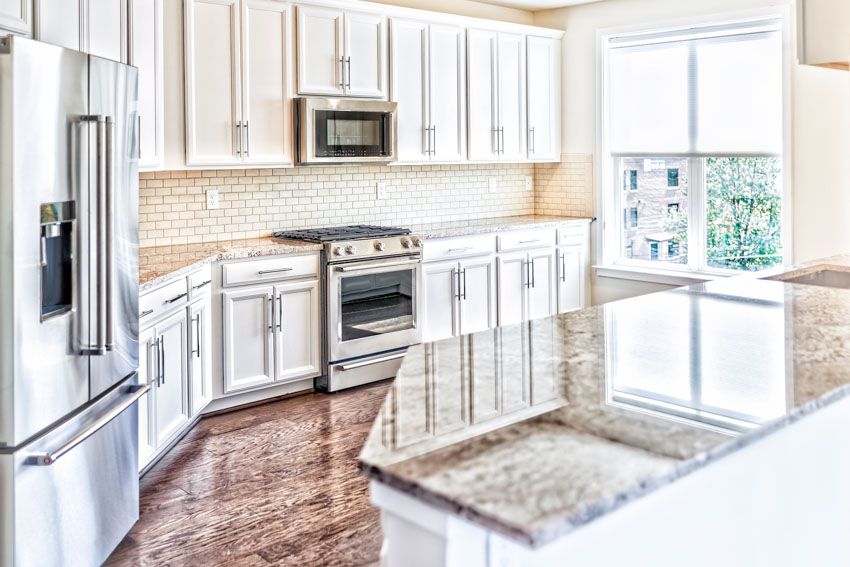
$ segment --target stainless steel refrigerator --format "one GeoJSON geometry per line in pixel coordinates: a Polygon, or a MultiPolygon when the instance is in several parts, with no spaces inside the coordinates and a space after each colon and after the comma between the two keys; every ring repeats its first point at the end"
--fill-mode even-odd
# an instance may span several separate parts
{"type": "Polygon", "coordinates": [[[148,387],[138,384],[138,194],[137,69],[93,56],[17,37],[0,39],[0,565],[97,565],[104,561],[138,518],[138,400],[148,387]]]}

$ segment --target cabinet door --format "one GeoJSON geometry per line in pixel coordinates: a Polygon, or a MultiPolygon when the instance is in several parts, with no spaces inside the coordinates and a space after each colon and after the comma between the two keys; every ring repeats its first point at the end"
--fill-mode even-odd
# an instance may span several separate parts
{"type": "Polygon", "coordinates": [[[528,296],[527,319],[533,319],[550,316],[556,314],[556,296],[554,287],[556,275],[555,251],[551,249],[540,251],[535,251],[529,254],[531,282],[528,288],[528,296]]]}
{"type": "Polygon", "coordinates": [[[243,389],[274,383],[272,355],[273,321],[273,287],[266,286],[222,293],[223,299],[224,386],[224,392],[229,393],[243,389]]]}
{"type": "Polygon", "coordinates": [[[158,362],[160,370],[158,383],[154,395],[156,437],[157,447],[161,447],[189,421],[188,378],[187,370],[188,366],[187,348],[188,344],[188,323],[185,311],[180,311],[155,327],[159,344],[158,355],[161,359],[158,362]]]}
{"type": "Polygon", "coordinates": [[[432,24],[430,28],[429,47],[429,61],[430,123],[432,127],[432,159],[439,161],[462,161],[465,156],[466,110],[464,49],[464,34],[462,28],[432,24]]]}
{"type": "Polygon", "coordinates": [[[156,376],[156,363],[155,336],[153,328],[139,333],[139,383],[151,385],[151,390],[140,398],[138,404],[138,452],[139,470],[143,469],[150,461],[156,449],[156,440],[154,427],[153,404],[153,390],[157,387],[156,376]]]}
{"type": "Polygon", "coordinates": [[[163,166],[164,127],[163,110],[164,106],[163,83],[163,71],[162,0],[132,0],[132,8],[129,62],[138,68],[140,151],[139,168],[156,168],[163,166]]]}
{"type": "Polygon", "coordinates": [[[467,334],[491,328],[496,325],[496,299],[495,264],[492,256],[483,259],[467,260],[460,263],[461,284],[460,303],[460,334],[467,334]]]}
{"type": "Polygon", "coordinates": [[[457,261],[423,264],[423,296],[424,300],[423,309],[424,316],[423,333],[423,342],[429,342],[451,337],[457,333],[458,310],[457,299],[457,261]]]}
{"type": "Polygon", "coordinates": [[[235,165],[241,161],[241,131],[239,69],[239,23],[238,0],[185,0],[185,54],[187,142],[187,165],[235,165]]]}
{"type": "Polygon", "coordinates": [[[298,6],[297,43],[298,93],[304,95],[343,95],[343,52],[342,29],[343,11],[334,9],[310,6],[298,6]]]}
{"type": "Polygon", "coordinates": [[[321,376],[320,337],[320,309],[319,284],[317,280],[275,286],[276,311],[275,352],[275,377],[278,382],[321,376]]]}
{"type": "Polygon", "coordinates": [[[584,248],[580,246],[571,246],[558,249],[559,270],[558,287],[558,312],[562,313],[583,308],[585,304],[584,284],[585,276],[584,272],[585,258],[584,248]]]}
{"type": "Polygon", "coordinates": [[[345,17],[345,94],[351,96],[376,97],[385,97],[384,75],[385,71],[385,20],[384,16],[377,14],[346,12],[345,17]]]}
{"type": "Polygon", "coordinates": [[[289,134],[290,100],[288,96],[286,65],[286,54],[288,42],[288,5],[276,1],[262,0],[243,0],[242,23],[243,117],[244,152],[243,157],[245,163],[279,165],[292,163],[289,134]]]}
{"type": "Polygon", "coordinates": [[[81,0],[35,0],[34,39],[67,48],[81,51],[85,49],[83,20],[84,16],[84,5],[81,0]]]}
{"type": "Polygon", "coordinates": [[[127,17],[127,7],[126,0],[86,0],[88,6],[86,27],[88,38],[88,52],[97,56],[121,62],[127,62],[127,30],[126,25],[127,17]]]}
{"type": "Polygon", "coordinates": [[[467,33],[467,81],[468,103],[468,147],[470,160],[490,160],[498,158],[497,124],[496,69],[497,60],[496,47],[496,33],[487,31],[470,29],[467,33]]]}
{"type": "Polygon", "coordinates": [[[526,294],[527,270],[526,265],[527,255],[524,251],[520,253],[506,254],[497,257],[498,299],[498,325],[503,326],[521,322],[525,319],[524,315],[526,310],[526,294]]]}
{"type": "Polygon", "coordinates": [[[527,143],[529,159],[537,160],[544,159],[558,159],[560,151],[560,85],[560,42],[554,39],[529,36],[527,40],[527,88],[528,136],[527,143]]]}
{"type": "Polygon", "coordinates": [[[520,160],[525,158],[525,140],[526,136],[525,119],[525,60],[523,36],[510,34],[498,34],[498,41],[498,126],[500,130],[501,159],[514,160],[520,160]]]}
{"type": "Polygon", "coordinates": [[[189,323],[189,359],[190,393],[190,413],[193,418],[204,409],[212,399],[211,361],[211,336],[210,299],[208,296],[188,307],[189,323]]]}
{"type": "Polygon", "coordinates": [[[0,29],[29,36],[32,34],[31,20],[32,12],[32,4],[31,0],[0,0],[0,29]]]}
{"type": "Polygon", "coordinates": [[[391,74],[391,100],[398,103],[398,153],[400,161],[424,161],[430,158],[430,139],[426,130],[429,126],[427,96],[428,98],[428,25],[420,22],[394,19],[391,23],[391,74]]]}

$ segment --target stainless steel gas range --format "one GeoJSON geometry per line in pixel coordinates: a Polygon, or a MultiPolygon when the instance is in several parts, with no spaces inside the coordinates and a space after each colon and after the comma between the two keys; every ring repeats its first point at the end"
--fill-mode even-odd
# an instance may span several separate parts
{"type": "Polygon", "coordinates": [[[320,243],[324,245],[322,255],[323,319],[325,326],[323,345],[323,363],[327,372],[315,381],[317,389],[331,392],[395,376],[407,348],[422,340],[421,261],[422,239],[406,229],[358,225],[308,230],[279,231],[273,234],[275,238],[320,243]]]}

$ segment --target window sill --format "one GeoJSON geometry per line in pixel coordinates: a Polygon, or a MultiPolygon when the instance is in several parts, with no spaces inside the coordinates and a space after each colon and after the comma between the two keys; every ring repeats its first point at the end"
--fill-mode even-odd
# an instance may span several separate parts
{"type": "Polygon", "coordinates": [[[639,266],[615,265],[600,265],[594,266],[597,277],[604,277],[631,280],[675,286],[684,286],[724,279],[737,274],[724,274],[663,269],[656,269],[639,266]]]}

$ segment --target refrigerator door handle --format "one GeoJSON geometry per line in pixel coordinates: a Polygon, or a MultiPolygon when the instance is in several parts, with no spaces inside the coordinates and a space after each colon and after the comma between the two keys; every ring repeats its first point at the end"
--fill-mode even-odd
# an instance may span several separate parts
{"type": "Polygon", "coordinates": [[[113,300],[113,230],[113,189],[114,131],[114,117],[106,116],[104,125],[106,145],[105,166],[105,199],[104,208],[105,215],[103,228],[105,244],[104,268],[105,272],[105,292],[103,298],[106,323],[105,334],[105,351],[111,351],[114,346],[114,323],[113,300]]]}
{"type": "Polygon", "coordinates": [[[30,455],[24,463],[28,465],[49,466],[54,464],[57,460],[103,428],[136,402],[149,391],[150,385],[135,385],[130,387],[128,391],[131,395],[122,401],[85,429],[57,449],[38,454],[30,455]]]}
{"type": "MultiPolygon", "coordinates": [[[[90,356],[100,356],[106,353],[106,310],[104,305],[105,289],[107,281],[104,266],[104,257],[106,249],[105,236],[103,231],[105,212],[105,170],[105,155],[108,151],[104,150],[106,117],[99,115],[91,115],[83,117],[84,122],[94,123],[96,135],[95,142],[96,151],[95,186],[96,204],[94,217],[96,250],[96,274],[94,284],[96,292],[94,320],[96,327],[94,343],[91,342],[91,330],[89,329],[88,336],[84,337],[85,342],[81,353],[90,356]]],[[[91,246],[86,255],[91,258],[91,246]]]]}

